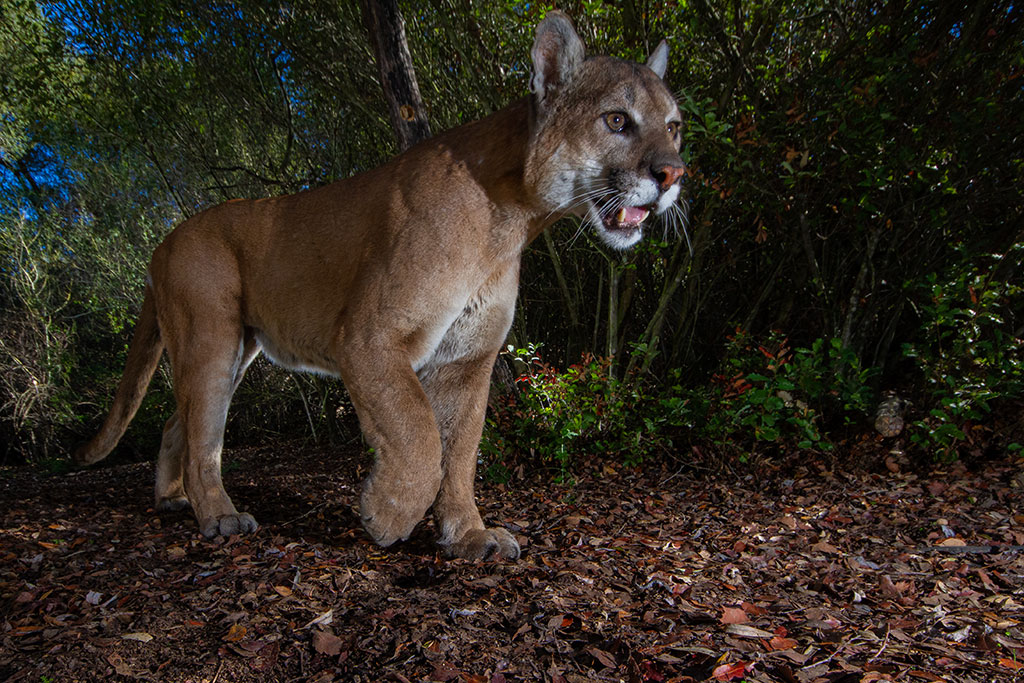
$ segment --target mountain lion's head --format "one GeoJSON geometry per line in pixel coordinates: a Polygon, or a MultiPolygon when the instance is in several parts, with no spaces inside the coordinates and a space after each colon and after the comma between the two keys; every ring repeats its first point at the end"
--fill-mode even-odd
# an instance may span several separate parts
{"type": "Polygon", "coordinates": [[[584,46],[565,15],[551,11],[539,26],[532,52],[534,73],[531,84],[536,116],[534,143],[527,168],[546,203],[556,211],[563,211],[582,217],[609,246],[624,250],[640,240],[647,216],[673,210],[673,217],[682,215],[676,204],[685,168],[680,157],[681,120],[677,104],[662,79],[667,66],[668,48],[663,40],[644,65],[609,57],[584,57],[584,46]]]}

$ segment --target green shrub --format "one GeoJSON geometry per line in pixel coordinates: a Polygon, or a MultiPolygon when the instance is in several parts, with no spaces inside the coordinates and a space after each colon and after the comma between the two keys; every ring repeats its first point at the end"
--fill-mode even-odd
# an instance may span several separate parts
{"type": "MultiPolygon", "coordinates": [[[[51,214],[34,219],[8,215],[0,217],[0,424],[1,459],[16,461],[61,457],[89,431],[85,423],[93,414],[101,419],[102,405],[108,405],[119,377],[130,328],[125,324],[134,318],[135,298],[145,271],[142,248],[125,249],[119,231],[102,229],[87,221],[70,224],[51,214]]],[[[153,426],[158,437],[162,423],[153,426]]]]}
{"type": "Polygon", "coordinates": [[[679,452],[685,443],[710,443],[722,455],[744,461],[770,444],[773,448],[828,449],[832,446],[823,425],[846,425],[864,419],[873,398],[867,382],[873,371],[862,369],[856,356],[834,340],[818,340],[809,348],[791,349],[786,338],[777,334],[760,344],[747,334],[739,331],[728,340],[725,358],[709,385],[684,386],[679,369],[669,374],[670,382],[658,384],[645,375],[631,374],[621,380],[610,375],[611,361],[585,353],[580,362],[562,371],[544,362],[534,346],[506,351],[522,371],[514,393],[497,398],[488,416],[481,451],[490,476],[502,479],[509,474],[507,455],[532,456],[555,468],[562,479],[569,477],[575,455],[584,453],[605,454],[632,466],[651,456],[679,452]]]}
{"type": "Polygon", "coordinates": [[[923,415],[910,423],[910,440],[919,447],[928,450],[938,459],[955,459],[972,426],[987,417],[995,400],[1024,398],[1024,349],[1015,335],[1024,306],[1024,287],[1000,275],[1001,267],[1008,266],[1011,273],[1024,261],[1024,243],[1018,243],[1004,255],[990,255],[980,259],[965,259],[962,265],[944,277],[932,273],[923,283],[907,286],[917,303],[921,326],[916,341],[903,344],[903,356],[912,362],[921,385],[923,415]]]}
{"type": "Polygon", "coordinates": [[[805,449],[831,449],[830,427],[863,420],[871,401],[872,393],[867,383],[874,370],[862,369],[855,353],[843,347],[838,339],[818,339],[808,348],[791,348],[785,336],[774,332],[762,343],[740,329],[728,339],[725,356],[710,385],[696,390],[703,394],[704,417],[698,435],[743,461],[767,444],[805,449]]]}
{"type": "Polygon", "coordinates": [[[610,359],[584,354],[580,362],[562,371],[543,361],[536,346],[521,349],[509,348],[503,353],[512,358],[522,373],[516,381],[516,391],[496,398],[488,415],[481,450],[490,476],[502,479],[508,475],[507,455],[538,457],[541,463],[556,468],[558,479],[569,478],[574,457],[583,453],[607,454],[631,465],[639,463],[647,456],[671,448],[674,429],[686,424],[688,411],[685,399],[672,393],[682,391],[679,386],[658,394],[634,375],[622,381],[610,375],[610,359]]]}

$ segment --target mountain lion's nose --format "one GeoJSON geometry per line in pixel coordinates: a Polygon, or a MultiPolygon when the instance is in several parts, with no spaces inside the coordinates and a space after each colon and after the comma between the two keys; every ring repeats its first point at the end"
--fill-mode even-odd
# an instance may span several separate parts
{"type": "Polygon", "coordinates": [[[670,163],[659,166],[661,167],[651,167],[652,174],[662,191],[667,190],[679,180],[685,171],[685,166],[670,163]]]}

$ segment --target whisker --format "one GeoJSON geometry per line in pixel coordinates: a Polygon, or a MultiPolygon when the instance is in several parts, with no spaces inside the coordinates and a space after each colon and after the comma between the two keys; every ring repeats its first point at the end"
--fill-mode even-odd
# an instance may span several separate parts
{"type": "Polygon", "coordinates": [[[586,189],[572,196],[561,204],[556,210],[562,210],[570,208],[579,204],[588,199],[592,199],[603,195],[613,193],[614,189],[604,186],[594,188],[586,189]]]}
{"type": "Polygon", "coordinates": [[[690,257],[693,259],[694,251],[691,239],[689,233],[689,221],[688,204],[684,202],[682,205],[676,204],[672,206],[673,212],[673,216],[682,228],[683,235],[685,239],[690,257]]]}
{"type": "Polygon", "coordinates": [[[549,218],[554,214],[563,211],[568,211],[589,201],[596,203],[605,197],[614,194],[615,191],[610,187],[600,186],[600,187],[584,190],[572,196],[546,215],[545,219],[549,218]]]}
{"type": "Polygon", "coordinates": [[[586,218],[579,220],[576,230],[574,234],[570,239],[568,243],[568,248],[572,248],[575,244],[575,243],[584,233],[586,225],[586,218]]]}

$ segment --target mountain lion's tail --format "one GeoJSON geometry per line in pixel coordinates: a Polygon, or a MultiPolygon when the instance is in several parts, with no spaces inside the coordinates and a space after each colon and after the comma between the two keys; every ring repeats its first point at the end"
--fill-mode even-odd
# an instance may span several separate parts
{"type": "Polygon", "coordinates": [[[92,464],[105,458],[116,445],[126,430],[145,396],[149,382],[158,364],[164,348],[160,333],[151,289],[147,286],[140,314],[128,352],[125,370],[117,389],[113,405],[100,431],[88,442],[75,451],[73,458],[79,464],[92,464]]]}

